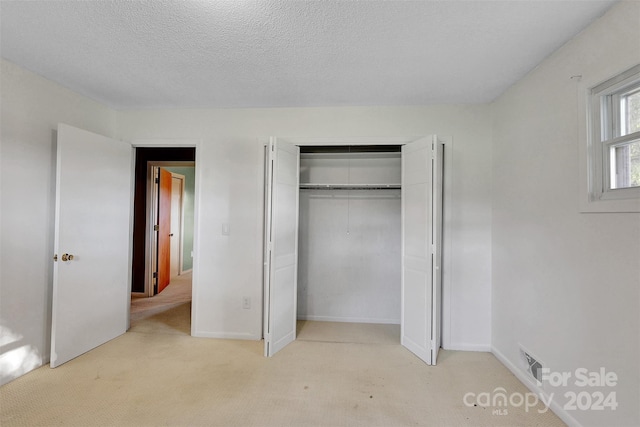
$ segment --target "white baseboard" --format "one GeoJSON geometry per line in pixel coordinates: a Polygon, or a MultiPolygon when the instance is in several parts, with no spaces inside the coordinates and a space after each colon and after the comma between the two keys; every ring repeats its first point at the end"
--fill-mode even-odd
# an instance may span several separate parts
{"type": "Polygon", "coordinates": [[[253,334],[247,333],[233,333],[219,332],[197,331],[193,331],[191,335],[194,337],[209,338],[227,339],[248,340],[261,340],[263,336],[257,336],[253,334]]]}
{"type": "Polygon", "coordinates": [[[464,351],[487,352],[491,352],[493,348],[489,345],[476,344],[462,343],[451,343],[446,346],[443,346],[443,349],[447,350],[464,351]]]}
{"type": "Polygon", "coordinates": [[[318,321],[331,322],[358,323],[385,324],[400,324],[400,319],[392,319],[370,318],[344,317],[326,316],[304,315],[298,315],[297,319],[300,320],[318,321]]]}
{"type": "MultiPolygon", "coordinates": [[[[518,368],[516,364],[512,363],[507,357],[492,345],[491,351],[498,360],[518,378],[531,392],[544,396],[544,401],[549,401],[549,395],[546,393],[529,379],[523,370],[518,368]]],[[[553,413],[554,413],[564,422],[571,427],[582,427],[582,425],[567,411],[555,400],[552,400],[549,407],[553,413]]]]}

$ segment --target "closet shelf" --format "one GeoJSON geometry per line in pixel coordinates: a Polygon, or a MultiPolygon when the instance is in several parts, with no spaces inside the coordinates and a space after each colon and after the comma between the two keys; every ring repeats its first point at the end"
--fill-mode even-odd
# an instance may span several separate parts
{"type": "Polygon", "coordinates": [[[402,188],[400,184],[320,184],[302,183],[300,185],[300,189],[318,190],[375,190],[398,189],[402,188]]]}

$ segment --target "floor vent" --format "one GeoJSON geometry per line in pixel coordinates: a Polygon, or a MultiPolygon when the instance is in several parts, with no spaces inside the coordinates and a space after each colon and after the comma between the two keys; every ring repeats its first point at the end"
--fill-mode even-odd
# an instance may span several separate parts
{"type": "Polygon", "coordinates": [[[533,379],[539,384],[543,383],[542,382],[542,374],[543,364],[538,358],[534,356],[527,350],[521,347],[520,350],[521,356],[523,363],[523,367],[531,377],[533,379]]]}

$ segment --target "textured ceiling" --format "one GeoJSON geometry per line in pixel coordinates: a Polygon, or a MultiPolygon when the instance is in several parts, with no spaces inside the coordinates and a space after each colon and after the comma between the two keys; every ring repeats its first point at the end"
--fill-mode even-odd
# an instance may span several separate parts
{"type": "Polygon", "coordinates": [[[12,1],[0,1],[1,54],[4,58],[94,99],[118,109],[182,107],[271,107],[485,103],[493,100],[545,58],[609,8],[615,1],[516,0],[508,1],[161,1],[12,1]]]}

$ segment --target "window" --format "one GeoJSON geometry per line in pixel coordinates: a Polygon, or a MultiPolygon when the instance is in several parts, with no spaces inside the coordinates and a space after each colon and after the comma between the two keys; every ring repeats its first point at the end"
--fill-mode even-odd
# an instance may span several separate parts
{"type": "Polygon", "coordinates": [[[590,90],[591,123],[590,169],[590,197],[592,201],[605,200],[640,199],[640,64],[590,90]]]}

